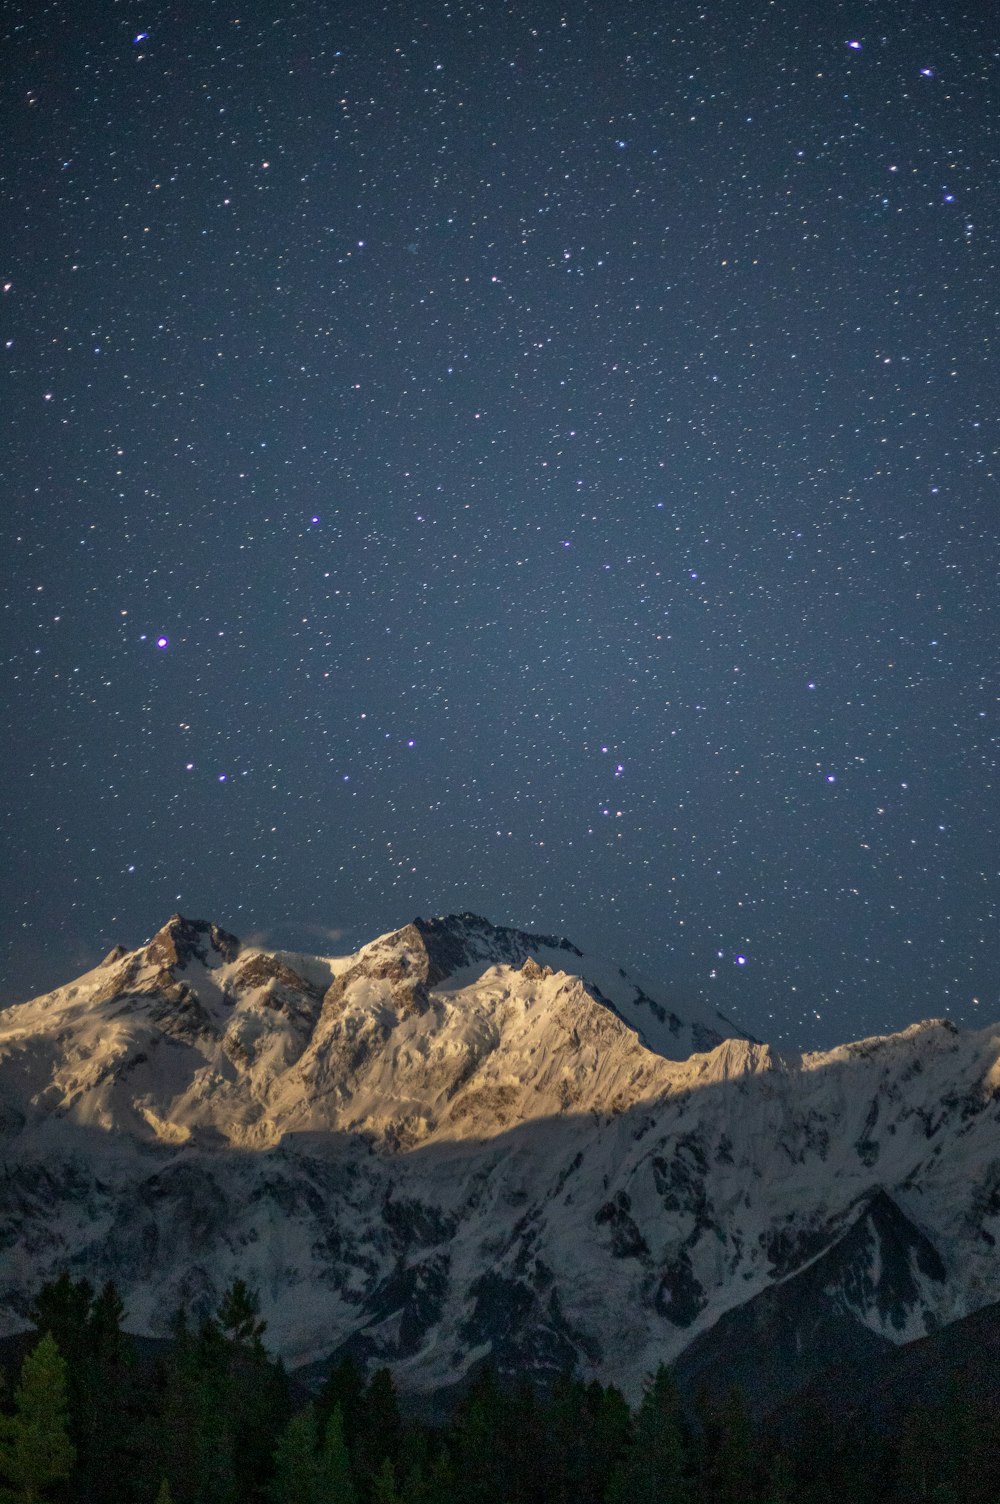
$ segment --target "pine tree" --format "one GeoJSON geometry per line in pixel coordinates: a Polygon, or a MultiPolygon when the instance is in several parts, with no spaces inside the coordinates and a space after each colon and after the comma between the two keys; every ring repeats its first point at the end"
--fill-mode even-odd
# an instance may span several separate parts
{"type": "Polygon", "coordinates": [[[90,1504],[116,1504],[130,1489],[137,1471],[139,1405],[132,1343],[121,1327],[126,1311],[115,1287],[110,1281],[93,1301],[86,1331],[86,1354],[78,1388],[81,1408],[79,1413],[81,1490],[89,1496],[90,1504]]]}
{"type": "Polygon", "coordinates": [[[455,1473],[447,1447],[442,1444],[435,1453],[429,1469],[423,1480],[423,1504],[452,1504],[458,1495],[455,1473]]]}
{"type": "Polygon", "coordinates": [[[173,1504],[169,1483],[167,1479],[163,1477],[156,1496],[155,1504],[173,1504]]]}
{"type": "Polygon", "coordinates": [[[507,1500],[510,1492],[509,1470],[501,1439],[502,1394],[496,1370],[487,1364],[479,1371],[461,1407],[454,1429],[454,1459],[459,1497],[465,1504],[495,1504],[498,1499],[507,1500]]]}
{"type": "Polygon", "coordinates": [[[385,1459],[389,1460],[395,1470],[399,1462],[402,1428],[394,1381],[388,1368],[383,1367],[375,1372],[362,1397],[356,1421],[354,1460],[359,1482],[364,1489],[378,1474],[385,1459]]]}
{"type": "Polygon", "coordinates": [[[419,1463],[414,1463],[407,1469],[400,1493],[401,1504],[427,1504],[428,1490],[423,1468],[419,1463]]]}
{"type": "Polygon", "coordinates": [[[758,1497],[755,1474],[756,1464],[752,1425],[742,1392],[735,1388],[721,1406],[707,1410],[703,1418],[700,1477],[701,1495],[706,1504],[752,1504],[758,1497]]]}
{"type": "Polygon", "coordinates": [[[594,1381],[588,1385],[565,1373],[554,1383],[539,1421],[540,1435],[536,1440],[531,1475],[547,1504],[603,1504],[612,1472],[622,1459],[630,1435],[631,1417],[625,1400],[617,1390],[594,1381]]]}
{"type": "Polygon", "coordinates": [[[605,1499],[610,1480],[624,1457],[629,1440],[631,1427],[631,1415],[625,1398],[614,1385],[604,1386],[594,1380],[587,1388],[585,1412],[582,1418],[585,1461],[585,1472],[580,1499],[596,1504],[605,1499]]]}
{"type": "Polygon", "coordinates": [[[350,1356],[342,1359],[330,1372],[316,1403],[317,1413],[320,1424],[324,1426],[335,1408],[339,1407],[342,1415],[344,1435],[349,1452],[353,1455],[365,1386],[362,1372],[350,1356]]]}
{"type": "Polygon", "coordinates": [[[274,1459],[274,1470],[269,1492],[270,1504],[326,1504],[321,1488],[321,1466],[317,1451],[317,1430],[315,1412],[311,1405],[289,1420],[279,1440],[274,1459]]]}
{"type": "Polygon", "coordinates": [[[206,1321],[196,1339],[190,1335],[183,1317],[177,1317],[172,1351],[164,1378],[150,1460],[154,1469],[153,1477],[169,1477],[176,1504],[234,1504],[238,1491],[235,1477],[228,1366],[229,1348],[217,1324],[206,1321]]]}
{"type": "MultiPolygon", "coordinates": [[[[246,1498],[268,1474],[271,1459],[279,1438],[291,1414],[287,1377],[283,1364],[270,1361],[257,1333],[249,1338],[250,1345],[228,1341],[227,1348],[228,1429],[231,1440],[238,1497],[246,1498]]],[[[317,1435],[322,1433],[317,1421],[317,1435]]]]}
{"type": "Polygon", "coordinates": [[[210,1500],[212,1504],[234,1504],[240,1494],[235,1473],[235,1457],[228,1344],[218,1324],[210,1320],[204,1324],[194,1347],[193,1425],[190,1438],[197,1469],[196,1501],[210,1500]]]}
{"type": "Polygon", "coordinates": [[[94,1407],[92,1362],[88,1332],[94,1296],[93,1286],[84,1278],[74,1282],[65,1270],[58,1278],[43,1285],[29,1313],[40,1339],[47,1333],[52,1336],[66,1365],[68,1419],[68,1433],[75,1452],[75,1461],[78,1472],[87,1473],[90,1433],[94,1407]]]}
{"type": "MultiPolygon", "coordinates": [[[[504,1481],[504,1497],[512,1504],[520,1504],[534,1497],[539,1483],[540,1457],[551,1445],[545,1413],[540,1404],[538,1390],[523,1376],[511,1390],[504,1391],[497,1419],[498,1442],[504,1481]]],[[[558,1494],[554,1499],[547,1490],[545,1496],[546,1504],[558,1504],[558,1494]]]]}
{"type": "Polygon", "coordinates": [[[555,1380],[539,1422],[542,1433],[542,1443],[535,1458],[535,1470],[546,1498],[556,1504],[585,1497],[585,1454],[583,1417],[586,1400],[586,1388],[569,1374],[562,1374],[555,1380]]]}
{"type": "Polygon", "coordinates": [[[17,1504],[35,1504],[52,1485],[69,1479],[75,1456],[68,1434],[66,1365],[51,1333],[47,1333],[23,1362],[19,1385],[14,1396],[14,1415],[0,1417],[0,1477],[6,1484],[4,1496],[17,1504]]]}
{"type": "Polygon", "coordinates": [[[174,1316],[171,1328],[172,1341],[168,1357],[159,1376],[159,1395],[149,1441],[151,1476],[150,1489],[158,1476],[170,1478],[172,1498],[179,1504],[192,1504],[198,1488],[197,1460],[191,1441],[195,1425],[196,1370],[193,1338],[188,1326],[186,1313],[182,1307],[174,1316]]]}
{"type": "Polygon", "coordinates": [[[236,1345],[250,1347],[260,1343],[267,1326],[266,1320],[259,1319],[260,1301],[258,1292],[250,1287],[242,1279],[236,1278],[224,1293],[216,1319],[225,1336],[236,1345]]]}
{"type": "Polygon", "coordinates": [[[31,1314],[39,1333],[51,1332],[67,1365],[69,1435],[76,1453],[75,1471],[79,1490],[91,1504],[114,1504],[135,1479],[136,1461],[137,1400],[131,1343],[123,1331],[124,1307],[113,1284],[108,1283],[97,1297],[88,1279],[73,1280],[65,1273],[41,1288],[31,1314]]]}
{"type": "Polygon", "coordinates": [[[608,1491],[608,1504],[687,1504],[692,1497],[684,1432],[681,1422],[676,1386],[665,1367],[661,1364],[645,1392],[636,1420],[631,1440],[624,1457],[611,1479],[608,1491]]]}
{"type": "MultiPolygon", "coordinates": [[[[271,1474],[274,1454],[291,1412],[287,1377],[281,1362],[272,1362],[260,1340],[264,1325],[255,1318],[256,1295],[245,1287],[220,1309],[220,1320],[209,1319],[194,1336],[182,1311],[174,1320],[172,1348],[157,1378],[154,1412],[148,1419],[143,1456],[137,1460],[135,1469],[151,1496],[159,1478],[168,1477],[175,1504],[233,1504],[259,1498],[271,1474]]],[[[116,1504],[110,1498],[93,1504],[116,1504]]]]}
{"type": "Polygon", "coordinates": [[[372,1504],[401,1504],[396,1484],[395,1471],[389,1458],[385,1457],[380,1468],[372,1480],[371,1489],[371,1496],[372,1504]]]}
{"type": "Polygon", "coordinates": [[[764,1504],[791,1504],[795,1494],[793,1469],[787,1454],[782,1450],[777,1450],[771,1458],[766,1485],[763,1491],[764,1504]]]}
{"type": "Polygon", "coordinates": [[[87,1346],[87,1329],[90,1321],[94,1295],[93,1286],[84,1278],[74,1282],[65,1270],[56,1280],[43,1285],[29,1314],[32,1322],[40,1336],[51,1333],[69,1370],[84,1356],[87,1346]]]}
{"type": "Polygon", "coordinates": [[[350,1460],[345,1440],[342,1413],[339,1405],[334,1407],[325,1427],[319,1461],[319,1484],[323,1504],[356,1504],[357,1497],[352,1476],[350,1460]]]}

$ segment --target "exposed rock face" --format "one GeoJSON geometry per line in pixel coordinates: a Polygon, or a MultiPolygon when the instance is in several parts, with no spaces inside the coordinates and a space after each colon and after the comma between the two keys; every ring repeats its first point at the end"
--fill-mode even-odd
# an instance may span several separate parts
{"type": "Polygon", "coordinates": [[[874,1188],[851,1209],[842,1233],[828,1226],[803,1236],[797,1249],[789,1239],[777,1237],[772,1244],[776,1271],[792,1270],[744,1304],[727,1312],[680,1355],[677,1377],[692,1394],[710,1388],[719,1400],[738,1383],[758,1410],[767,1411],[834,1363],[864,1363],[877,1358],[902,1340],[916,1340],[939,1327],[940,1296],[947,1294],[948,1270],[936,1247],[881,1186],[874,1188]]]}
{"type": "Polygon", "coordinates": [[[280,997],[291,998],[300,995],[318,1004],[323,996],[320,989],[275,957],[261,952],[251,952],[230,975],[227,981],[227,992],[234,998],[257,988],[265,988],[270,994],[272,1006],[278,1006],[280,997]]]}
{"type": "Polygon", "coordinates": [[[445,975],[431,958],[414,923],[366,948],[358,962],[334,980],[324,997],[324,1008],[336,1015],[354,986],[362,981],[387,982],[389,997],[405,1012],[423,1012],[429,1004],[428,986],[442,980],[445,975]]]}
{"type": "Polygon", "coordinates": [[[478,915],[466,914],[428,920],[419,919],[364,948],[356,965],[336,978],[323,1001],[334,1010],[360,978],[389,982],[393,998],[405,1011],[423,1011],[429,1004],[429,991],[466,968],[490,964],[517,967],[528,961],[536,967],[535,955],[541,950],[564,952],[567,959],[584,955],[567,940],[496,927],[478,915]]]}
{"type": "MultiPolygon", "coordinates": [[[[564,960],[583,959],[583,952],[565,938],[530,933],[493,925],[480,916],[467,912],[462,914],[427,920],[416,919],[412,927],[419,935],[439,974],[435,980],[441,980],[462,968],[486,961],[515,967],[542,951],[562,952],[564,960]]],[[[567,964],[559,969],[571,971],[576,969],[567,964]]]]}
{"type": "Polygon", "coordinates": [[[940,1021],[800,1060],[744,1037],[717,1016],[697,1016],[569,944],[459,916],[412,923],[341,959],[298,956],[246,947],[216,926],[175,916],[144,948],[113,951],[95,971],[43,998],[0,1012],[0,1247],[0,1314],[9,1330],[21,1323],[38,1282],[65,1267],[122,1285],[133,1327],[161,1332],[180,1301],[201,1313],[235,1274],[260,1287],[272,1337],[292,1364],[316,1360],[341,1346],[393,1367],[401,1384],[424,1390],[448,1385],[489,1349],[501,1363],[551,1370],[570,1364],[637,1392],[645,1372],[684,1351],[691,1370],[705,1376],[728,1335],[746,1350],[765,1342],[776,1356],[773,1393],[838,1342],[864,1353],[914,1338],[1000,1296],[1000,1032],[963,1035],[940,1021]]]}
{"type": "Polygon", "coordinates": [[[147,961],[169,970],[175,967],[185,967],[195,959],[208,967],[235,960],[240,951],[240,940],[213,924],[187,920],[175,913],[146,946],[147,961]]]}

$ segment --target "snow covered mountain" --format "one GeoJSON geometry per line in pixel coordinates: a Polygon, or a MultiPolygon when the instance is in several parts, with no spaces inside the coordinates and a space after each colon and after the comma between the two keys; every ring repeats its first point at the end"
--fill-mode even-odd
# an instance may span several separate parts
{"type": "Polygon", "coordinates": [[[412,923],[343,958],[318,958],[247,947],[216,926],[175,916],[141,949],[114,949],[97,969],[55,992],[0,1012],[0,1332],[19,1329],[38,1283],[65,1268],[120,1285],[133,1329],[162,1333],[178,1304],[207,1311],[234,1274],[259,1286],[272,1342],[296,1365],[345,1348],[393,1367],[400,1385],[425,1392],[450,1385],[487,1352],[503,1366],[555,1369],[571,1364],[635,1393],[648,1370],[689,1348],[687,1362],[702,1369],[728,1332],[744,1347],[758,1335],[801,1356],[844,1340],[862,1349],[911,1340],[1000,1297],[1000,1028],[964,1035],[940,1020],[815,1056],[784,1058],[717,1015],[696,1018],[655,996],[655,989],[557,939],[501,928],[469,914],[412,923]]]}

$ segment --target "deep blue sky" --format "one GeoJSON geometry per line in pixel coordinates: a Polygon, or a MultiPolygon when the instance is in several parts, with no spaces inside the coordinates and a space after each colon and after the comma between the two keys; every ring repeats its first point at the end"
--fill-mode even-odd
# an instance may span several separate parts
{"type": "Polygon", "coordinates": [[[815,1046],[941,1014],[983,1024],[999,1017],[997,724],[998,42],[987,7],[773,3],[363,3],[13,4],[3,10],[2,134],[3,701],[10,709],[2,851],[0,998],[9,1002],[70,978],[117,940],[137,945],[175,909],[286,945],[344,950],[414,916],[470,907],[497,921],[556,931],[731,1012],[762,1037],[815,1046]]]}

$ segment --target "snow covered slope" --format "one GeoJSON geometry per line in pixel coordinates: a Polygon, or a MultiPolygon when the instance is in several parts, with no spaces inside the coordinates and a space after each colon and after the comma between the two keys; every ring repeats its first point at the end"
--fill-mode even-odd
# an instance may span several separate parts
{"type": "Polygon", "coordinates": [[[236,1273],[260,1287],[271,1338],[292,1364],[313,1361],[342,1346],[393,1366],[402,1385],[427,1390],[451,1384],[487,1351],[502,1364],[550,1369],[571,1364],[635,1391],[649,1368],[676,1355],[724,1316],[770,1292],[769,1319],[794,1342],[802,1306],[816,1306],[831,1331],[844,1319],[879,1343],[905,1341],[1000,1297],[1000,1029],[964,1036],[940,1021],[803,1059],[784,1059],[719,1017],[683,1017],[641,983],[557,939],[525,934],[464,915],[413,923],[339,959],[250,949],[216,926],[175,917],[143,948],[113,951],[96,970],[58,991],[0,1013],[0,1323],[16,1330],[40,1281],[67,1266],[122,1287],[134,1329],[161,1332],[179,1302],[206,1311],[236,1273]]]}
{"type": "Polygon", "coordinates": [[[0,1102],[7,1121],[26,1125],[50,1116],[173,1145],[201,1138],[260,1148],[292,1132],[349,1129],[406,1148],[435,1136],[463,1137],[570,1110],[607,1108],[663,1088],[671,1078],[662,1057],[684,1061],[696,1050],[711,1050],[736,1029],[720,1016],[683,1020],[621,971],[585,956],[566,941],[495,927],[471,914],[414,923],[372,942],[355,955],[332,960],[247,949],[219,927],[174,915],[146,946],[129,953],[116,947],[96,969],[70,985],[0,1014],[0,1102]]]}

